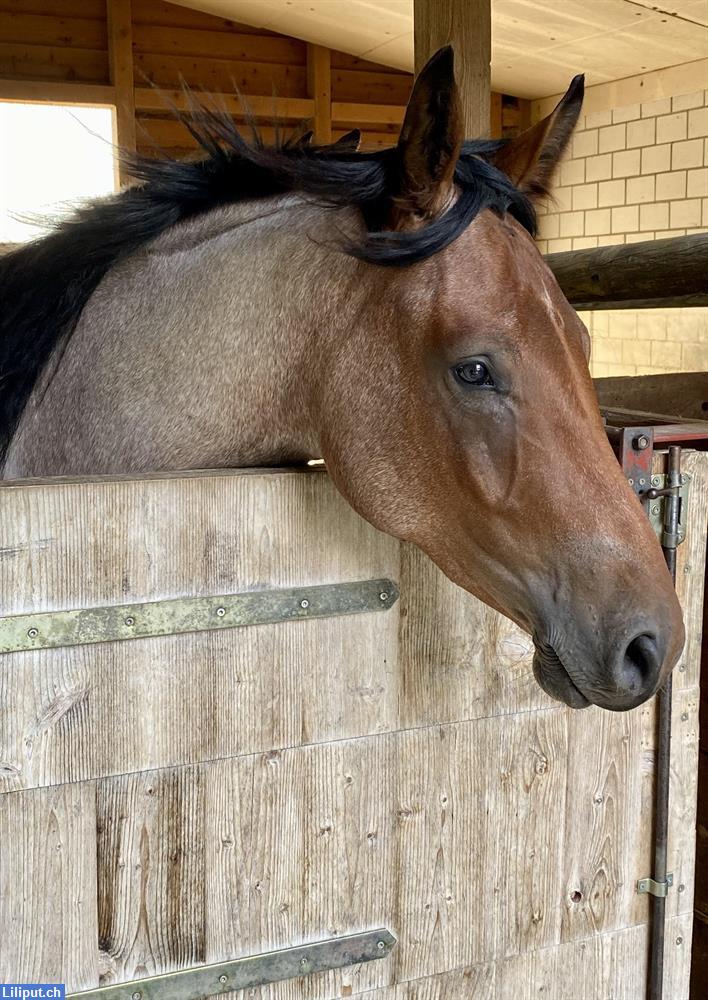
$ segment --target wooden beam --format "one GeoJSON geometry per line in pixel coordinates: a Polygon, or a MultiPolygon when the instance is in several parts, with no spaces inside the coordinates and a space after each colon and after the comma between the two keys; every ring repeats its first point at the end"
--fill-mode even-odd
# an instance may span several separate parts
{"type": "Polygon", "coordinates": [[[491,0],[414,0],[414,24],[415,68],[417,74],[433,52],[448,44],[453,44],[455,51],[455,70],[460,92],[466,135],[470,137],[487,136],[490,131],[491,0]]]}
{"type": "MultiPolygon", "coordinates": [[[[315,112],[315,101],[309,98],[277,98],[273,96],[260,96],[248,95],[243,98],[249,113],[258,119],[274,120],[299,120],[313,117],[315,112]]],[[[148,111],[169,114],[171,106],[183,110],[187,108],[187,102],[184,94],[181,90],[146,87],[135,87],[135,105],[138,111],[148,111]]],[[[247,116],[240,98],[232,94],[209,93],[205,99],[206,105],[227,110],[234,118],[243,118],[247,116]]],[[[199,101],[200,96],[197,91],[196,96],[199,101]]]]}
{"type": "MultiPolygon", "coordinates": [[[[136,136],[133,57],[132,46],[132,23],[131,0],[107,0],[107,19],[109,66],[110,80],[115,90],[114,142],[120,151],[134,152],[136,148],[136,136]]],[[[119,182],[125,180],[121,166],[117,164],[117,178],[119,182]]]]}
{"type": "Polygon", "coordinates": [[[386,125],[402,125],[405,113],[405,106],[341,102],[333,102],[331,106],[332,121],[338,124],[342,124],[352,127],[369,124],[386,125]]]}
{"type": "Polygon", "coordinates": [[[115,89],[111,86],[73,82],[43,81],[12,79],[0,79],[0,101],[8,101],[39,104],[48,103],[62,105],[111,106],[115,105],[115,89]]]}
{"type": "Polygon", "coordinates": [[[491,94],[490,109],[490,136],[493,138],[502,138],[503,134],[503,116],[502,95],[494,92],[491,94]]]}
{"type": "Polygon", "coordinates": [[[331,99],[331,57],[330,50],[322,46],[308,43],[307,50],[308,92],[310,98],[314,100],[314,116],[313,121],[315,142],[321,144],[331,143],[332,116],[331,99]]]}
{"type": "Polygon", "coordinates": [[[708,233],[696,234],[641,243],[602,247],[551,254],[545,258],[566,297],[576,309],[663,308],[678,306],[708,306],[707,276],[708,272],[708,233]]]}

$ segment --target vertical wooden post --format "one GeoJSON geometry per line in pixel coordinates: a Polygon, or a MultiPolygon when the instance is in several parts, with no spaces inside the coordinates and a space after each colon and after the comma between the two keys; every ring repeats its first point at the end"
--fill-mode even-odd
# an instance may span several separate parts
{"type": "Polygon", "coordinates": [[[313,124],[315,142],[319,144],[331,143],[332,126],[331,119],[331,54],[329,49],[320,45],[308,44],[307,49],[308,95],[314,100],[315,106],[313,124]]]}
{"type": "Polygon", "coordinates": [[[489,134],[491,138],[501,138],[503,133],[502,112],[502,95],[493,91],[490,96],[490,109],[491,117],[489,134]]]}
{"type": "MultiPolygon", "coordinates": [[[[115,89],[116,111],[114,121],[114,144],[122,151],[136,151],[136,132],[132,35],[132,21],[131,0],[107,0],[108,49],[110,81],[115,89]]],[[[116,180],[120,184],[125,178],[118,162],[116,162],[116,180]]]]}
{"type": "Polygon", "coordinates": [[[490,130],[490,104],[491,18],[491,0],[414,0],[415,69],[418,73],[429,57],[438,49],[447,44],[454,45],[456,76],[460,91],[466,135],[471,138],[488,135],[490,130]]]}

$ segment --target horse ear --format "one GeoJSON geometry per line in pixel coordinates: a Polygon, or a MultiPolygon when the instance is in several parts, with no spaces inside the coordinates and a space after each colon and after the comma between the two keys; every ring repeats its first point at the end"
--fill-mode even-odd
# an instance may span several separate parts
{"type": "Polygon", "coordinates": [[[333,143],[333,147],[339,153],[343,152],[347,153],[352,152],[357,152],[361,144],[362,134],[359,128],[355,128],[350,131],[345,133],[333,143]]]}
{"type": "Polygon", "coordinates": [[[455,169],[464,137],[458,92],[454,76],[454,56],[452,46],[447,46],[439,50],[426,64],[415,81],[406,112],[397,148],[400,182],[395,204],[398,224],[405,224],[405,215],[417,217],[429,217],[444,208],[452,190],[455,169]]]}
{"type": "Polygon", "coordinates": [[[566,93],[553,111],[546,117],[507,143],[491,157],[493,164],[503,171],[521,191],[531,196],[541,196],[546,194],[554,172],[567,146],[581,111],[584,93],[584,75],[577,75],[572,81],[566,93]]]}

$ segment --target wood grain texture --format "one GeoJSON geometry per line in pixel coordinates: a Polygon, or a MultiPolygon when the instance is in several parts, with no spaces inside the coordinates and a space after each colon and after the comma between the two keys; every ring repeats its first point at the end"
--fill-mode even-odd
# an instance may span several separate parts
{"type": "Polygon", "coordinates": [[[314,102],[314,115],[313,122],[315,143],[326,144],[331,143],[332,124],[332,92],[330,50],[321,46],[308,43],[307,48],[307,77],[308,95],[314,102]]]}
{"type": "MultiPolygon", "coordinates": [[[[245,103],[239,97],[232,94],[210,94],[207,100],[221,108],[225,107],[232,116],[240,119],[251,115],[256,118],[272,119],[292,119],[297,120],[312,117],[314,110],[314,102],[308,98],[281,98],[270,96],[251,95],[245,103]]],[[[168,107],[176,107],[183,110],[188,106],[184,93],[180,90],[161,89],[157,91],[150,87],[135,87],[136,106],[139,111],[155,113],[167,113],[168,107]]]]}
{"type": "MultiPolygon", "coordinates": [[[[115,91],[114,144],[124,155],[134,153],[136,149],[136,128],[134,86],[131,0],[107,0],[107,33],[110,82],[115,91]]],[[[118,184],[127,180],[129,176],[117,159],[115,170],[118,184]]]]}
{"type": "Polygon", "coordinates": [[[17,79],[0,79],[0,99],[5,100],[20,101],[26,103],[43,103],[100,106],[109,106],[115,103],[115,92],[113,87],[109,85],[88,84],[69,81],[37,81],[17,79]]]}
{"type": "Polygon", "coordinates": [[[50,45],[57,48],[68,47],[99,50],[107,48],[107,36],[105,22],[94,18],[77,16],[53,16],[45,14],[38,14],[19,11],[1,11],[0,38],[6,42],[25,42],[31,39],[35,44],[50,45]]]}
{"type": "Polygon", "coordinates": [[[0,982],[65,982],[70,990],[90,989],[98,984],[97,953],[95,794],[93,784],[86,783],[0,796],[0,982]]]}
{"type": "Polygon", "coordinates": [[[67,47],[59,49],[53,46],[28,43],[8,42],[0,40],[0,77],[26,79],[37,81],[48,80],[52,81],[57,80],[109,84],[107,51],[67,47]]]}
{"type": "MultiPolygon", "coordinates": [[[[383,614],[0,656],[0,869],[0,915],[21,929],[5,954],[11,970],[65,968],[81,989],[384,925],[400,939],[391,958],[238,995],[238,1000],[325,1000],[356,995],[378,1000],[525,1000],[544,995],[555,1000],[640,1000],[645,969],[647,900],[635,894],[636,879],[648,874],[655,717],[653,703],[631,713],[572,712],[548,700],[532,679],[529,642],[509,623],[451,585],[418,551],[379,534],[354,515],[322,472],[247,471],[2,485],[0,511],[6,529],[0,550],[2,614],[387,576],[401,582],[400,606],[383,614]],[[52,822],[63,831],[64,854],[50,851],[52,822]],[[19,847],[9,836],[19,820],[27,832],[19,847]],[[42,893],[48,878],[54,888],[48,905],[42,893]]],[[[697,709],[695,641],[675,695],[669,869],[675,873],[666,955],[671,1000],[687,997],[696,793],[697,709]]],[[[691,532],[704,530],[706,500],[700,487],[683,559],[702,558],[691,532]]],[[[703,591],[686,572],[683,601],[700,601],[703,591]]],[[[687,453],[685,468],[701,478],[708,459],[687,453]]]]}
{"type": "Polygon", "coordinates": [[[707,297],[705,291],[705,274],[708,267],[708,234],[699,233],[636,244],[604,247],[547,255],[546,260],[568,300],[578,309],[609,308],[639,308],[654,304],[663,308],[675,305],[705,305],[707,297]]]}
{"type": "Polygon", "coordinates": [[[646,921],[648,917],[648,898],[636,896],[637,872],[649,872],[651,867],[651,805],[653,765],[653,727],[654,713],[651,705],[629,713],[609,713],[593,707],[572,718],[573,735],[569,742],[568,783],[565,797],[564,824],[562,940],[568,941],[623,926],[646,921]],[[648,730],[651,738],[650,747],[644,743],[648,730]]]}
{"type": "Polygon", "coordinates": [[[415,547],[404,544],[401,548],[400,651],[401,725],[406,728],[428,723],[449,721],[549,707],[555,703],[542,692],[533,677],[531,666],[533,649],[531,640],[507,619],[499,615],[453,584],[415,547]]]}
{"type": "MultiPolygon", "coordinates": [[[[85,647],[0,658],[0,704],[13,707],[0,712],[0,787],[7,789],[61,782],[396,729],[398,609],[391,612],[100,645],[88,654],[85,647]]],[[[0,553],[0,590],[3,613],[113,604],[382,577],[398,578],[398,543],[377,533],[353,513],[322,473],[199,475],[191,478],[0,487],[0,508],[7,530],[0,553]]]]}
{"type": "Polygon", "coordinates": [[[684,449],[682,456],[682,470],[691,477],[686,539],[677,550],[677,591],[683,607],[686,632],[686,642],[678,669],[674,673],[674,684],[680,687],[693,688],[700,682],[704,592],[706,575],[706,528],[708,524],[708,461],[705,454],[684,449]]]}
{"type": "Polygon", "coordinates": [[[204,823],[205,815],[202,774],[197,768],[181,768],[162,772],[146,772],[103,780],[97,783],[96,808],[98,927],[97,940],[101,971],[100,986],[195,966],[205,961],[204,823]]]}
{"type": "Polygon", "coordinates": [[[182,54],[169,54],[146,52],[135,52],[135,76],[142,80],[146,79],[160,87],[173,88],[179,86],[180,78],[194,88],[219,93],[223,92],[232,94],[237,90],[247,95],[252,94],[266,96],[274,93],[279,97],[307,98],[307,73],[304,65],[289,66],[277,63],[201,57],[194,57],[182,54]]]}
{"type": "Polygon", "coordinates": [[[306,43],[298,39],[277,35],[261,35],[239,32],[236,28],[220,27],[218,20],[214,30],[178,27],[171,24],[167,32],[164,26],[153,24],[141,24],[134,27],[134,48],[136,52],[175,54],[192,57],[218,58],[240,61],[270,62],[287,65],[306,65],[306,43]]]}
{"type": "Polygon", "coordinates": [[[452,43],[457,55],[455,73],[459,89],[465,133],[468,137],[488,136],[490,132],[490,109],[491,17],[491,0],[414,0],[414,28],[415,68],[418,73],[430,57],[441,47],[452,43]]]}

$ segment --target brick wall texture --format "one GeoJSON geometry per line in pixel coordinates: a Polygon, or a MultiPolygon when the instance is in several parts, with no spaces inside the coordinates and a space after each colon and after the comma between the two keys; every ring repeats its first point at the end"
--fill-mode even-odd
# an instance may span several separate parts
{"type": "MultiPolygon", "coordinates": [[[[700,91],[588,114],[579,121],[568,155],[561,165],[550,203],[540,210],[539,248],[545,253],[620,243],[630,243],[708,231],[708,91],[700,91]]],[[[708,369],[708,308],[685,309],[600,311],[581,314],[593,338],[592,372],[594,376],[648,374],[708,369]]]]}

